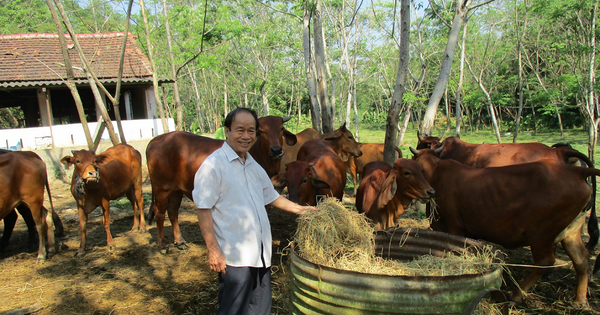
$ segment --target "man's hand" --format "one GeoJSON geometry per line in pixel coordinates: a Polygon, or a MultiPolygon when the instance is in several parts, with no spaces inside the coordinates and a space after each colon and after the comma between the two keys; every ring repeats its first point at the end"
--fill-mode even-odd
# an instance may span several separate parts
{"type": "Polygon", "coordinates": [[[209,250],[208,256],[209,260],[209,265],[211,270],[220,273],[225,274],[226,272],[226,266],[225,259],[223,255],[220,250],[216,249],[217,250],[209,250]]]}
{"type": "Polygon", "coordinates": [[[224,256],[220,250],[217,243],[214,231],[213,221],[210,209],[197,209],[198,220],[202,235],[206,244],[208,252],[208,256],[209,264],[210,269],[216,272],[225,274],[226,268],[226,264],[224,256]]]}

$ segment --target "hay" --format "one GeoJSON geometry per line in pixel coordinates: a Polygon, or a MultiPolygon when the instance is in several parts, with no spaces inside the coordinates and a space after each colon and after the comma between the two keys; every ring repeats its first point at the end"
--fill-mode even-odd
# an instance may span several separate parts
{"type": "Polygon", "coordinates": [[[375,255],[374,229],[367,218],[363,215],[345,208],[340,202],[333,198],[327,198],[316,206],[322,211],[308,211],[298,217],[298,227],[293,239],[299,255],[310,262],[338,269],[374,274],[417,276],[441,276],[471,274],[476,274],[490,269],[495,257],[491,247],[486,247],[473,253],[467,249],[457,255],[453,253],[439,257],[424,255],[410,262],[402,262],[394,260],[387,260],[375,255]]]}

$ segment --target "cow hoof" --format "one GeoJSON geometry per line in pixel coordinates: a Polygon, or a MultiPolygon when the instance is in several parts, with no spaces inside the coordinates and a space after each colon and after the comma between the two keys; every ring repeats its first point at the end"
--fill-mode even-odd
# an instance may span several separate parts
{"type": "Polygon", "coordinates": [[[168,248],[164,247],[166,248],[162,248],[158,251],[162,254],[165,255],[168,253],[168,248]]]}
{"type": "Polygon", "coordinates": [[[183,250],[187,249],[187,244],[185,242],[181,242],[183,243],[177,244],[176,245],[179,250],[183,250]]]}
{"type": "Polygon", "coordinates": [[[575,300],[570,303],[573,308],[580,309],[589,309],[589,305],[587,301],[588,300],[581,301],[577,301],[575,300]]]}
{"type": "Polygon", "coordinates": [[[45,263],[46,259],[46,257],[42,256],[43,257],[38,256],[37,259],[37,263],[45,263]]]}
{"type": "Polygon", "coordinates": [[[75,255],[75,257],[81,258],[80,257],[84,256],[85,252],[83,251],[78,251],[75,255]]]}

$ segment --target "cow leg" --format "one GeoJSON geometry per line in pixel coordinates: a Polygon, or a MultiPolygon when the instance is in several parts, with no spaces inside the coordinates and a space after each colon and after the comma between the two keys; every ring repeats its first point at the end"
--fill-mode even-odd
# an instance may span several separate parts
{"type": "Polygon", "coordinates": [[[86,240],[87,226],[88,214],[81,205],[78,205],[78,213],[80,225],[80,246],[78,250],[76,255],[79,257],[83,256],[85,254],[86,240]]]}
{"type": "Polygon", "coordinates": [[[38,262],[42,262],[46,260],[47,253],[46,250],[46,235],[48,228],[46,220],[47,211],[42,206],[42,200],[28,204],[28,206],[31,211],[34,220],[36,225],[37,232],[39,237],[38,252],[38,256],[37,258],[38,262]]]}
{"type": "Polygon", "coordinates": [[[588,305],[586,294],[587,294],[589,270],[589,253],[582,240],[580,231],[577,228],[577,231],[568,235],[561,243],[566,252],[571,259],[577,276],[577,287],[575,300],[573,302],[573,306],[579,307],[588,305]]]}
{"type": "MultiPolygon", "coordinates": [[[[554,253],[555,249],[555,244],[547,244],[540,246],[531,246],[531,250],[534,261],[534,265],[539,266],[552,266],[555,261],[555,257],[554,253]]],[[[513,293],[511,299],[517,303],[523,303],[523,293],[525,293],[549,270],[540,268],[533,268],[531,272],[520,285],[520,290],[516,289],[513,293]]]]}
{"type": "Polygon", "coordinates": [[[168,213],[171,224],[173,230],[174,238],[174,244],[178,249],[182,250],[187,247],[186,243],[181,234],[178,220],[178,216],[179,210],[183,196],[182,193],[178,193],[177,196],[171,195],[171,198],[169,198],[168,213]]]}
{"type": "Polygon", "coordinates": [[[134,188],[127,193],[127,197],[131,203],[134,210],[134,221],[133,226],[131,230],[134,231],[146,232],[146,224],[144,215],[143,210],[143,196],[141,190],[134,188]]]}
{"type": "MultiPolygon", "coordinates": [[[[20,204],[17,208],[17,210],[27,225],[29,237],[28,244],[28,251],[33,252],[38,245],[38,236],[36,230],[36,225],[30,210],[25,204],[20,204]]],[[[9,236],[10,238],[10,233],[9,236]]]]}
{"type": "Polygon", "coordinates": [[[156,222],[157,230],[157,242],[159,250],[162,254],[166,254],[168,250],[165,242],[164,223],[166,210],[168,205],[168,201],[171,197],[169,196],[169,192],[161,191],[157,192],[153,187],[154,201],[150,210],[154,213],[156,222]]]}
{"type": "MultiPolygon", "coordinates": [[[[4,224],[4,229],[2,237],[0,240],[0,252],[4,252],[4,251],[7,246],[13,231],[16,222],[18,217],[15,210],[12,210],[10,213],[3,218],[4,224]]],[[[31,247],[31,236],[30,238],[30,244],[29,244],[31,247]]],[[[31,231],[30,234],[31,235],[31,231]]]]}
{"type": "Polygon", "coordinates": [[[110,213],[109,200],[107,199],[103,199],[102,201],[103,215],[103,225],[105,229],[107,237],[107,247],[109,251],[113,251],[115,248],[114,241],[111,234],[110,229],[110,213]]]}
{"type": "Polygon", "coordinates": [[[56,253],[55,238],[54,232],[55,230],[55,225],[53,219],[53,214],[50,210],[49,212],[45,207],[42,207],[42,213],[45,214],[46,227],[46,231],[47,235],[46,234],[47,242],[47,249],[49,253],[56,253]]]}

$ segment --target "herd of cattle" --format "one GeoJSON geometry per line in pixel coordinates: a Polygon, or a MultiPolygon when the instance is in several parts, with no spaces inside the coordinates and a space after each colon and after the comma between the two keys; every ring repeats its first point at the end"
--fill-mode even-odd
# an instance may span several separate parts
{"type": "MultiPolygon", "coordinates": [[[[383,162],[383,144],[358,143],[344,125],[332,132],[322,135],[310,128],[295,135],[284,128],[284,123],[289,119],[268,115],[260,118],[257,140],[249,152],[269,175],[275,188],[282,191],[286,186],[290,200],[302,204],[316,205],[321,196],[328,195],[342,200],[348,171],[355,183],[356,209],[372,219],[377,229],[385,229],[397,225],[398,218],[414,200],[425,201],[434,198],[426,207],[432,230],[489,241],[511,249],[530,245],[535,266],[550,266],[554,264],[556,244],[560,242],[573,263],[578,278],[574,305],[585,305],[590,271],[589,256],[598,241],[598,224],[595,211],[596,176],[600,175],[587,156],[567,145],[547,146],[541,143],[501,144],[469,144],[456,137],[444,138],[418,135],[419,141],[411,159],[402,158],[401,150],[393,166],[383,162]],[[580,235],[589,211],[588,231],[590,238],[586,248],[580,235]],[[357,173],[361,181],[356,186],[357,173]]],[[[100,205],[103,210],[103,221],[109,249],[115,248],[110,229],[109,202],[126,194],[134,210],[133,230],[146,231],[146,221],[150,224],[156,219],[159,251],[167,253],[164,229],[166,212],[172,225],[175,246],[185,248],[178,221],[179,208],[184,195],[191,199],[195,173],[206,157],[222,146],[223,141],[178,131],[155,137],[148,145],[146,151],[147,166],[152,189],[151,207],[146,220],[143,213],[142,176],[142,155],[130,145],[119,144],[98,155],[86,150],[72,151],[73,155],[63,157],[60,162],[74,167],[71,192],[77,203],[81,238],[77,256],[85,254],[87,216],[100,205]]],[[[33,152],[0,151],[0,219],[4,219],[4,232],[0,241],[0,253],[6,247],[17,218],[15,208],[22,215],[29,229],[30,248],[35,245],[36,231],[39,236],[38,260],[44,260],[49,252],[55,252],[54,236],[63,234],[62,223],[53,208],[44,162],[33,152]],[[43,206],[45,188],[49,196],[51,212],[43,206]]],[[[524,293],[544,274],[546,269],[534,269],[511,296],[514,301],[522,301],[524,293]]],[[[600,270],[598,257],[592,275],[600,270]]]]}

